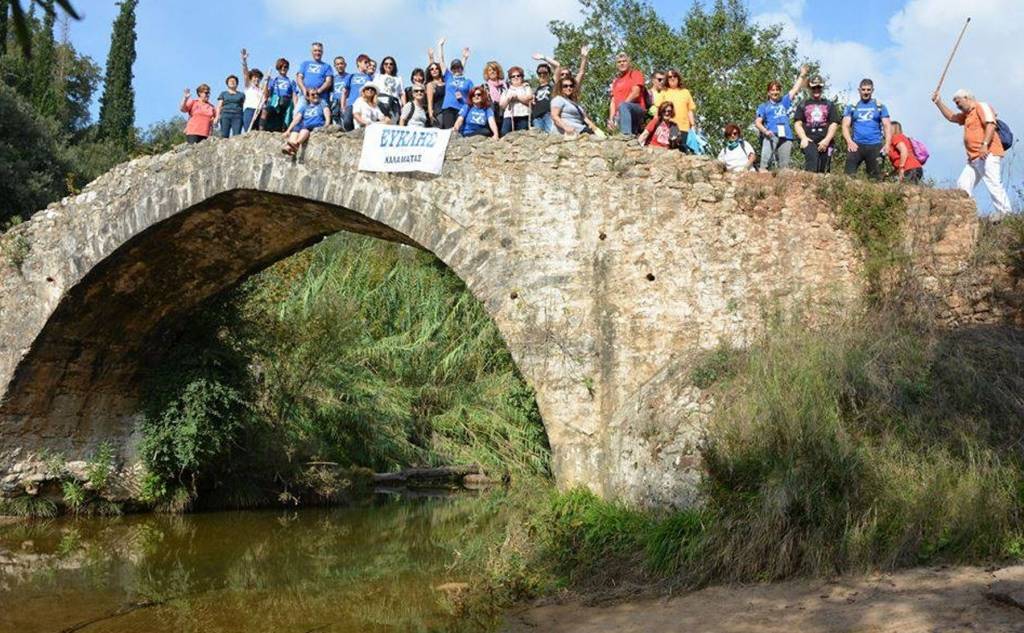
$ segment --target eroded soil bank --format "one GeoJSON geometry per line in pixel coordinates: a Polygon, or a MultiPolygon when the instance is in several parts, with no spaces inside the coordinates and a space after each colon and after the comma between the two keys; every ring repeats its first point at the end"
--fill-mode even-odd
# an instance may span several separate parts
{"type": "Polygon", "coordinates": [[[684,631],[688,633],[791,633],[795,631],[830,633],[955,633],[974,631],[993,633],[1024,631],[1024,609],[1011,603],[1016,596],[1024,599],[1024,564],[1001,568],[955,567],[923,568],[890,573],[827,580],[797,581],[751,586],[714,587],[670,598],[649,598],[608,605],[586,605],[578,596],[552,603],[535,605],[509,615],[502,633],[538,632],[553,633],[624,633],[684,631]]]}

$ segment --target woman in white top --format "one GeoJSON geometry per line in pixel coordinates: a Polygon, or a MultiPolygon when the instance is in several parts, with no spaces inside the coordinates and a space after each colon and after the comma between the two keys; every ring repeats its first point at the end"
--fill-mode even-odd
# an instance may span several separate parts
{"type": "Polygon", "coordinates": [[[736,124],[730,123],[725,128],[725,145],[718,155],[718,160],[724,163],[728,172],[741,172],[752,171],[756,156],[754,149],[748,142],[741,137],[741,130],[736,124]]]}
{"type": "Polygon", "coordinates": [[[558,96],[551,100],[550,109],[551,117],[556,130],[563,134],[576,134],[583,133],[594,134],[598,127],[587,115],[583,107],[572,98],[576,92],[576,80],[569,75],[558,81],[558,96]]]}
{"type": "Polygon", "coordinates": [[[241,51],[242,71],[242,76],[245,82],[242,129],[243,133],[252,129],[259,130],[259,122],[258,111],[262,108],[264,97],[264,89],[260,86],[264,74],[258,69],[249,69],[247,65],[247,51],[244,47],[241,51]]]}
{"type": "Polygon", "coordinates": [[[378,89],[374,82],[369,82],[363,85],[360,98],[356,100],[353,106],[353,115],[354,129],[359,129],[376,122],[391,123],[391,119],[385,115],[377,104],[377,99],[378,89]]]}
{"type": "Polygon", "coordinates": [[[410,98],[405,104],[402,109],[399,125],[413,127],[431,127],[431,119],[426,98],[426,86],[421,83],[416,83],[411,87],[410,98]]]}
{"type": "Polygon", "coordinates": [[[374,78],[374,82],[378,84],[379,91],[378,98],[378,104],[384,115],[396,121],[405,102],[404,85],[402,78],[398,74],[397,63],[394,57],[386,55],[381,62],[381,72],[374,78]]]}
{"type": "Polygon", "coordinates": [[[513,131],[529,129],[529,125],[533,95],[531,87],[524,80],[524,71],[521,67],[513,66],[508,71],[509,85],[500,96],[500,108],[504,110],[500,134],[502,137],[513,131]]]}

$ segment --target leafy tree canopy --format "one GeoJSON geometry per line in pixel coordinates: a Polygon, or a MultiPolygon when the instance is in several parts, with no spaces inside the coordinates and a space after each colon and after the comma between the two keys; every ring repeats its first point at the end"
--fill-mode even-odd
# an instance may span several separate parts
{"type": "Polygon", "coordinates": [[[558,40],[555,58],[578,67],[580,46],[591,45],[590,61],[583,86],[582,103],[596,121],[603,122],[608,116],[609,87],[616,75],[615,54],[621,50],[630,56],[634,65],[648,77],[654,71],[678,70],[697,103],[698,122],[713,142],[720,139],[722,127],[733,121],[743,128],[752,125],[757,105],[765,100],[766,88],[769,81],[778,80],[788,89],[798,74],[799,63],[795,41],[783,39],[781,25],[761,25],[753,23],[742,0],[716,0],[710,9],[695,1],[680,25],[673,26],[664,21],[645,0],[580,0],[584,19],[578,24],[554,20],[549,27],[558,40]]]}

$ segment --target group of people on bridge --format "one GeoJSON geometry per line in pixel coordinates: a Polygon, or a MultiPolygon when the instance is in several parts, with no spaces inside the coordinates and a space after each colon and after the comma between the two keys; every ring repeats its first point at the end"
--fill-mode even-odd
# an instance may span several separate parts
{"type": "MultiPolygon", "coordinates": [[[[288,59],[278,58],[270,75],[248,65],[248,51],[241,50],[242,89],[236,75],[226,77],[226,87],[212,103],[210,85],[199,85],[196,99],[186,87],[179,109],[189,116],[185,132],[189,143],[201,142],[217,129],[226,138],[252,129],[284,133],[283,153],[294,155],[313,130],[337,123],[347,132],[377,123],[456,130],[460,135],[499,138],[527,129],[566,135],[605,135],[580,102],[590,47],[581,47],[579,68],[575,72],[551,58],[535,52],[535,79],[530,83],[522,66],[511,66],[506,73],[499,61],[487,61],[479,85],[465,74],[470,48],[446,65],[443,38],[427,52],[427,67],[413,69],[406,87],[394,56],[384,56],[380,63],[363,53],[355,58],[355,71],[349,72],[346,58],[338,55],[328,65],[321,42],[311,44],[311,58],[300,65],[293,80],[288,59]]],[[[753,124],[760,139],[760,159],[736,122],[724,126],[724,143],[718,157],[731,172],[791,168],[794,144],[799,143],[806,172],[830,172],[836,137],[841,132],[846,145],[845,173],[855,175],[862,163],[869,178],[881,179],[883,159],[890,159],[896,180],[918,184],[923,178],[928,152],[922,142],[905,134],[900,123],[891,119],[889,109],[874,96],[874,81],[865,77],[858,86],[859,99],[840,110],[835,101],[824,96],[825,83],[820,76],[809,77],[805,65],[787,93],[777,80],[767,84],[767,99],[755,109],[753,124]]],[[[616,55],[617,74],[608,87],[607,129],[635,136],[642,145],[691,153],[704,153],[707,143],[696,128],[696,101],[677,70],[653,72],[650,84],[624,51],[616,55]]],[[[1013,139],[993,108],[964,89],[953,95],[956,111],[946,106],[937,91],[932,99],[946,119],[963,127],[967,162],[957,186],[971,194],[980,180],[985,183],[997,212],[1010,213],[1011,203],[1001,180],[1001,161],[1013,139]]]]}

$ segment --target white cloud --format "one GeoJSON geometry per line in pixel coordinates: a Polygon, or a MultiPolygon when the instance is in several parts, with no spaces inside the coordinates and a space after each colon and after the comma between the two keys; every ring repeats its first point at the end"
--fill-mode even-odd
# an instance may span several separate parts
{"type": "MultiPolygon", "coordinates": [[[[972,89],[979,98],[991,102],[1007,122],[1024,132],[1024,67],[1018,60],[1024,40],[1024,3],[1019,0],[976,0],[968,4],[958,0],[908,0],[904,6],[888,17],[887,26],[890,41],[881,46],[870,46],[854,40],[836,40],[817,37],[804,12],[803,1],[783,2],[783,13],[760,14],[755,18],[762,23],[783,23],[787,37],[797,37],[802,55],[819,60],[830,82],[830,92],[851,95],[861,77],[874,78],[878,98],[888,105],[894,119],[900,120],[908,133],[921,139],[930,147],[932,157],[925,169],[930,176],[947,185],[955,181],[965,161],[960,129],[941,118],[930,98],[954,42],[968,14],[972,20],[943,87],[943,93],[947,101],[954,90],[961,87],[972,89]]],[[[1019,165],[1013,174],[1004,174],[1004,182],[1020,185],[1019,165]]],[[[980,187],[977,191],[984,207],[987,203],[980,187]]]]}
{"type": "Polygon", "coordinates": [[[294,26],[308,27],[322,24],[324,30],[374,56],[393,54],[405,68],[420,64],[427,50],[441,35],[448,36],[447,57],[452,60],[465,45],[472,49],[471,68],[475,79],[487,59],[499,59],[505,64],[528,64],[533,51],[550,52],[556,41],[547,28],[549,20],[577,20],[581,15],[578,0],[426,0],[376,0],[370,4],[355,0],[334,0],[303,5],[292,0],[262,0],[268,14],[277,15],[294,26]]]}

